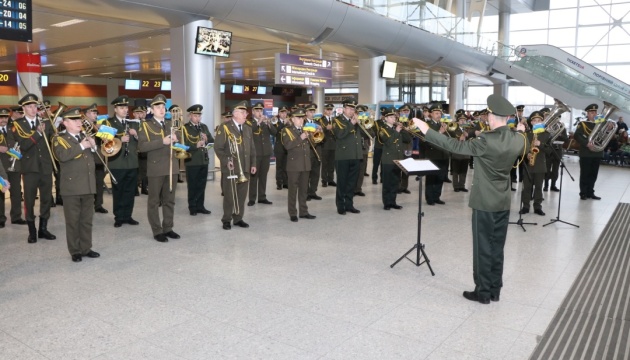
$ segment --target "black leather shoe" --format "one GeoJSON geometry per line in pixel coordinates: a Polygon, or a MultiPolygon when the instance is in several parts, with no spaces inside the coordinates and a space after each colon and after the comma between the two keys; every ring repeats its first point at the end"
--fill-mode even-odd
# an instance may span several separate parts
{"type": "Polygon", "coordinates": [[[558,192],[561,190],[555,186],[553,186],[549,189],[554,192],[558,192]]]}
{"type": "Polygon", "coordinates": [[[511,186],[511,191],[516,191],[516,188],[512,187],[511,186]]]}
{"type": "Polygon", "coordinates": [[[403,206],[395,204],[390,206],[392,207],[391,208],[399,210],[403,208],[403,206]]]}
{"type": "Polygon", "coordinates": [[[354,208],[347,209],[348,212],[356,214],[360,213],[360,210],[359,210],[355,208],[354,208]]]}
{"type": "Polygon", "coordinates": [[[130,217],[126,222],[128,223],[126,224],[133,225],[139,225],[139,222],[130,217]]]}
{"type": "Polygon", "coordinates": [[[337,186],[336,182],[332,181],[328,182],[328,185],[331,186],[335,187],[337,186]]]}
{"type": "Polygon", "coordinates": [[[231,224],[228,222],[223,222],[222,228],[225,230],[230,230],[231,228],[231,224]]]}
{"type": "Polygon", "coordinates": [[[5,222],[0,222],[0,228],[4,228],[5,226],[5,222]]]}
{"type": "Polygon", "coordinates": [[[11,224],[24,225],[25,225],[27,224],[26,220],[22,219],[17,219],[19,220],[11,221],[11,224]]]}
{"type": "Polygon", "coordinates": [[[454,192],[460,192],[460,189],[456,188],[458,189],[454,189],[454,192]]]}
{"type": "Polygon", "coordinates": [[[377,180],[372,180],[372,184],[376,185],[377,184],[377,180]]]}
{"type": "Polygon", "coordinates": [[[49,230],[40,228],[38,232],[38,238],[42,239],[41,238],[49,240],[55,240],[56,238],[56,236],[48,231],[49,230]]]}
{"type": "Polygon", "coordinates": [[[290,220],[293,222],[298,222],[298,217],[296,216],[290,216],[290,220]]]}
{"type": "Polygon", "coordinates": [[[277,185],[277,190],[282,190],[282,185],[277,185]]]}
{"type": "Polygon", "coordinates": [[[468,192],[469,190],[465,188],[461,188],[460,191],[463,192],[468,192]]]}
{"type": "Polygon", "coordinates": [[[601,200],[601,197],[599,197],[595,195],[591,195],[590,198],[596,200],[601,200]]]}
{"type": "Polygon", "coordinates": [[[385,207],[384,205],[384,210],[391,210],[391,206],[387,205],[385,207]]]}
{"type": "Polygon", "coordinates": [[[247,206],[251,206],[255,205],[255,202],[253,201],[249,201],[247,204],[247,206]]]}
{"type": "Polygon", "coordinates": [[[287,184],[283,184],[282,188],[283,186],[283,189],[288,189],[288,185],[287,184]]]}
{"type": "Polygon", "coordinates": [[[244,228],[248,228],[249,226],[249,224],[248,224],[242,220],[239,221],[234,223],[235,226],[238,226],[244,228]]]}
{"type": "Polygon", "coordinates": [[[97,207],[99,208],[95,208],[95,212],[105,214],[109,213],[108,212],[108,210],[107,210],[102,207],[97,207]]]}
{"type": "Polygon", "coordinates": [[[141,194],[146,195],[148,195],[148,189],[142,189],[141,192],[141,194]]]}
{"type": "Polygon", "coordinates": [[[543,187],[543,191],[548,191],[548,187],[543,187]]]}
{"type": "Polygon", "coordinates": [[[435,204],[435,203],[431,201],[427,201],[427,205],[434,206],[435,204]]]}
{"type": "Polygon", "coordinates": [[[57,195],[55,200],[54,204],[58,205],[63,206],[63,200],[61,196],[57,195]]]}
{"type": "Polygon", "coordinates": [[[310,198],[314,200],[322,200],[322,197],[319,196],[315,194],[316,195],[310,195],[310,198]]]}
{"type": "Polygon", "coordinates": [[[159,242],[168,242],[168,238],[163,234],[159,234],[154,236],[154,239],[159,242]]]}
{"type": "Polygon", "coordinates": [[[546,214],[541,210],[543,209],[536,209],[535,208],[534,213],[539,215],[543,216],[546,214]]]}
{"type": "Polygon", "coordinates": [[[262,200],[258,201],[258,203],[270,205],[273,204],[272,202],[266,199],[264,200],[262,200]]]}
{"type": "Polygon", "coordinates": [[[122,226],[122,221],[115,221],[114,226],[116,228],[118,228],[122,226]]]}
{"type": "Polygon", "coordinates": [[[347,214],[346,213],[346,211],[344,210],[338,210],[338,214],[343,215],[347,214]]]}
{"type": "Polygon", "coordinates": [[[498,294],[494,295],[491,295],[490,298],[491,301],[498,302],[500,299],[500,295],[498,294]]]}
{"type": "Polygon", "coordinates": [[[474,292],[465,291],[464,290],[463,295],[466,299],[473,301],[476,301],[482,304],[488,304],[490,303],[490,299],[485,299],[479,298],[477,294],[474,292]]]}
{"type": "Polygon", "coordinates": [[[181,237],[180,235],[171,230],[163,234],[166,236],[166,237],[174,239],[180,239],[181,237]]]}
{"type": "Polygon", "coordinates": [[[189,210],[189,212],[191,216],[195,216],[197,215],[197,211],[193,210],[189,210]]]}
{"type": "Polygon", "coordinates": [[[327,187],[328,186],[327,182],[323,182],[321,186],[323,187],[327,187]]]}
{"type": "Polygon", "coordinates": [[[99,253],[92,250],[90,250],[87,254],[83,255],[90,258],[96,258],[100,257],[100,255],[99,253]]]}
{"type": "Polygon", "coordinates": [[[365,193],[364,193],[360,191],[359,192],[355,192],[355,195],[360,196],[365,196],[365,193]]]}
{"type": "Polygon", "coordinates": [[[522,208],[519,212],[519,214],[525,214],[529,213],[529,208],[522,208]]]}
{"type": "Polygon", "coordinates": [[[199,213],[207,215],[211,214],[211,211],[204,208],[201,209],[196,211],[199,213]]]}
{"type": "Polygon", "coordinates": [[[404,189],[403,191],[402,189],[402,193],[408,194],[412,194],[411,193],[408,189],[404,189]]]}
{"type": "Polygon", "coordinates": [[[447,178],[443,181],[446,183],[453,183],[451,182],[453,181],[448,178],[447,178]]]}
{"type": "Polygon", "coordinates": [[[437,204],[444,205],[445,203],[445,202],[439,199],[434,202],[437,204]]]}
{"type": "Polygon", "coordinates": [[[81,262],[82,260],[82,255],[80,254],[75,254],[71,256],[73,262],[81,262]]]}
{"type": "Polygon", "coordinates": [[[307,215],[302,215],[298,216],[301,218],[310,219],[315,219],[316,217],[316,216],[309,214],[305,214],[307,215]]]}
{"type": "Polygon", "coordinates": [[[140,195],[140,193],[138,189],[136,188],[134,196],[137,197],[141,196],[140,195]]]}
{"type": "Polygon", "coordinates": [[[580,195],[580,199],[583,200],[587,200],[588,199],[587,196],[583,195],[580,195]]]}

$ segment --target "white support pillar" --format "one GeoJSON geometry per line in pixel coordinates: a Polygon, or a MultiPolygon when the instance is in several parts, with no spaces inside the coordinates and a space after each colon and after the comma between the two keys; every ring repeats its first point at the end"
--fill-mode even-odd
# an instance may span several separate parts
{"type": "Polygon", "coordinates": [[[312,90],[312,95],[313,103],[317,105],[317,113],[322,113],[323,115],[323,110],[325,101],[324,88],[320,87],[313,87],[312,90]]]}
{"type": "Polygon", "coordinates": [[[381,77],[380,70],[382,64],[386,57],[384,56],[380,56],[376,57],[364,59],[359,59],[359,96],[358,103],[363,104],[377,104],[381,101],[386,100],[386,83],[385,79],[381,77]]]}
{"type": "Polygon", "coordinates": [[[458,109],[463,108],[463,93],[464,83],[463,85],[465,79],[464,74],[457,74],[451,73],[449,80],[449,112],[452,118],[454,118],[455,112],[458,109]]]}
{"type": "MultiPolygon", "coordinates": [[[[502,57],[509,55],[509,42],[510,20],[510,12],[500,12],[499,15],[498,38],[498,43],[499,41],[497,52],[498,50],[497,56],[502,57]]],[[[494,85],[494,93],[502,96],[506,98],[508,97],[508,84],[507,83],[503,84],[498,84],[494,85]]]]}

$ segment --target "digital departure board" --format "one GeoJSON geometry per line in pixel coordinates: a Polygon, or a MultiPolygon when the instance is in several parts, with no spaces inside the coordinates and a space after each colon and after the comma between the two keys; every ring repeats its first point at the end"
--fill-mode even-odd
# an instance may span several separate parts
{"type": "Polygon", "coordinates": [[[32,42],[32,4],[31,0],[0,0],[0,39],[27,42],[32,42]]]}

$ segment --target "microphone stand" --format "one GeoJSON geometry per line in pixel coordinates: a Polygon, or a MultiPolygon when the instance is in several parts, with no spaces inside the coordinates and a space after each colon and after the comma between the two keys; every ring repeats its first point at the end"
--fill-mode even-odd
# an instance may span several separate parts
{"type": "MultiPolygon", "coordinates": [[[[561,202],[562,195],[563,181],[563,174],[566,167],[563,161],[561,156],[558,155],[555,150],[551,152],[560,163],[560,182],[559,191],[558,206],[557,215],[555,219],[551,219],[549,223],[542,225],[544,227],[554,223],[559,222],[579,228],[579,226],[575,224],[560,220],[561,202]]],[[[573,182],[575,181],[573,177],[567,169],[567,173],[573,182]]]]}

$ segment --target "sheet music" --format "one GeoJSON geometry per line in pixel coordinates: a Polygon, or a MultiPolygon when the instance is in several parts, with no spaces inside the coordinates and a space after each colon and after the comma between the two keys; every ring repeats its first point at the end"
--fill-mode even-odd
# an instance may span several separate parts
{"type": "Polygon", "coordinates": [[[429,160],[416,160],[412,158],[408,158],[404,160],[397,161],[407,172],[422,171],[435,171],[440,169],[429,160]]]}

